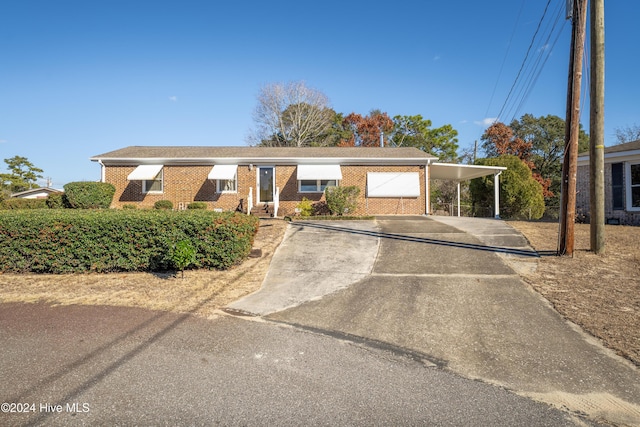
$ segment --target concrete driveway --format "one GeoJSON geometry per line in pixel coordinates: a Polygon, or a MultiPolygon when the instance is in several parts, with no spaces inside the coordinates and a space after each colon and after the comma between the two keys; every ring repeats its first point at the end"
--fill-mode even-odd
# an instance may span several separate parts
{"type": "Polygon", "coordinates": [[[353,340],[362,340],[374,346],[392,347],[467,378],[476,379],[504,387],[524,396],[597,419],[624,425],[640,425],[640,376],[637,368],[603,347],[600,343],[560,316],[547,302],[520,279],[516,272],[519,268],[535,268],[536,254],[519,233],[502,221],[452,217],[380,217],[374,222],[309,222],[292,224],[283,244],[277,251],[261,291],[233,305],[233,309],[263,315],[268,319],[353,340]]]}

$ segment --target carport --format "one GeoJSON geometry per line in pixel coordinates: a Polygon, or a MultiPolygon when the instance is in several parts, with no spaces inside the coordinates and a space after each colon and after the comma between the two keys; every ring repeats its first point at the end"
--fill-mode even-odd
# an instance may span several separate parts
{"type": "MultiPolygon", "coordinates": [[[[498,219],[500,214],[499,205],[499,176],[507,167],[493,166],[465,165],[457,164],[434,163],[430,165],[430,179],[437,179],[455,181],[457,184],[457,216],[460,217],[460,182],[486,176],[493,174],[494,178],[494,206],[495,218],[498,219]]],[[[429,189],[427,189],[427,198],[429,198],[429,189]]]]}

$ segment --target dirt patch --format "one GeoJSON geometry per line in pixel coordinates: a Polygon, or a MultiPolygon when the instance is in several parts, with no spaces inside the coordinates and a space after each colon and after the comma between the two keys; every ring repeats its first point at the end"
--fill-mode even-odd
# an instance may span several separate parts
{"type": "Polygon", "coordinates": [[[184,280],[173,272],[161,273],[146,273],[142,272],[128,273],[53,275],[39,274],[0,274],[0,303],[11,302],[41,302],[57,305],[68,305],[72,304],[138,307],[182,313],[189,313],[209,317],[217,310],[233,301],[259,289],[266,274],[273,254],[283,238],[287,223],[281,220],[265,219],[260,221],[260,226],[255,239],[251,256],[241,264],[226,271],[194,270],[186,270],[184,280]]]}
{"type": "Polygon", "coordinates": [[[525,235],[533,248],[543,255],[535,271],[525,273],[523,277],[533,288],[550,301],[558,312],[596,337],[602,340],[605,345],[640,366],[640,227],[605,225],[605,254],[599,255],[590,252],[590,230],[587,224],[576,224],[574,257],[555,257],[558,239],[558,224],[514,221],[508,223],[525,235]]]}

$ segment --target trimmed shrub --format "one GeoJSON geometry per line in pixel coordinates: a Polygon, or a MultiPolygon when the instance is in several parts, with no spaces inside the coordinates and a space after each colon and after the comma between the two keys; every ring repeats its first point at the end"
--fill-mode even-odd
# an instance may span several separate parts
{"type": "Polygon", "coordinates": [[[325,192],[325,196],[328,209],[334,215],[341,215],[354,212],[357,207],[357,198],[360,193],[360,188],[356,186],[346,186],[344,187],[326,187],[325,192]]]}
{"type": "Polygon", "coordinates": [[[138,209],[138,206],[134,204],[124,204],[123,206],[122,204],[122,209],[125,210],[134,210],[138,209]]]}
{"type": "Polygon", "coordinates": [[[2,209],[10,210],[27,209],[47,209],[46,199],[36,199],[14,198],[10,198],[12,199],[7,199],[0,203],[2,209]]]}
{"type": "Polygon", "coordinates": [[[159,200],[154,203],[154,209],[159,210],[172,210],[173,208],[173,203],[169,200],[159,200]]]}
{"type": "Polygon", "coordinates": [[[313,204],[313,211],[312,216],[327,216],[331,215],[331,212],[328,207],[326,201],[319,201],[314,203],[313,204]]]}
{"type": "Polygon", "coordinates": [[[196,250],[191,241],[187,240],[181,240],[174,245],[172,249],[171,256],[171,260],[173,264],[174,268],[182,273],[182,278],[184,278],[184,269],[195,263],[196,259],[196,250]]]}
{"type": "Polygon", "coordinates": [[[64,273],[129,271],[160,271],[172,269],[175,265],[172,257],[173,249],[179,241],[190,240],[196,252],[195,260],[192,264],[195,268],[226,269],[243,260],[250,252],[259,223],[258,218],[237,213],[217,213],[210,211],[191,211],[181,212],[150,210],[106,210],[100,211],[74,210],[43,210],[39,211],[0,211],[0,271],[7,272],[64,273]]]}
{"type": "Polygon", "coordinates": [[[64,193],[52,193],[50,194],[49,194],[46,200],[46,205],[51,209],[60,209],[65,208],[65,202],[64,193]]]}
{"type": "Polygon", "coordinates": [[[187,209],[206,210],[207,208],[207,203],[205,202],[192,202],[187,205],[187,209]]]}
{"type": "Polygon", "coordinates": [[[73,182],[64,185],[66,202],[70,208],[77,209],[104,209],[109,208],[113,199],[115,192],[115,188],[112,184],[99,182],[73,182]]]}
{"type": "Polygon", "coordinates": [[[297,208],[300,212],[300,216],[304,217],[308,217],[312,215],[314,211],[313,205],[312,201],[305,197],[303,197],[301,201],[301,202],[298,203],[297,208]]]}

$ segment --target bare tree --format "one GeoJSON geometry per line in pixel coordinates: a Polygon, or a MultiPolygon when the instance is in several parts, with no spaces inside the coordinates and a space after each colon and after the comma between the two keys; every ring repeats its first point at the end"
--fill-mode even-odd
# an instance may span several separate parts
{"type": "Polygon", "coordinates": [[[291,82],[286,84],[278,83],[265,85],[261,90],[257,98],[258,103],[254,112],[253,116],[256,127],[248,138],[250,144],[270,146],[315,146],[328,144],[327,135],[332,124],[332,120],[335,113],[329,106],[329,100],[324,94],[314,89],[307,87],[304,82],[291,82]]]}
{"type": "Polygon", "coordinates": [[[615,129],[616,144],[621,144],[635,141],[640,140],[640,127],[637,123],[631,126],[619,127],[615,129]]]}

